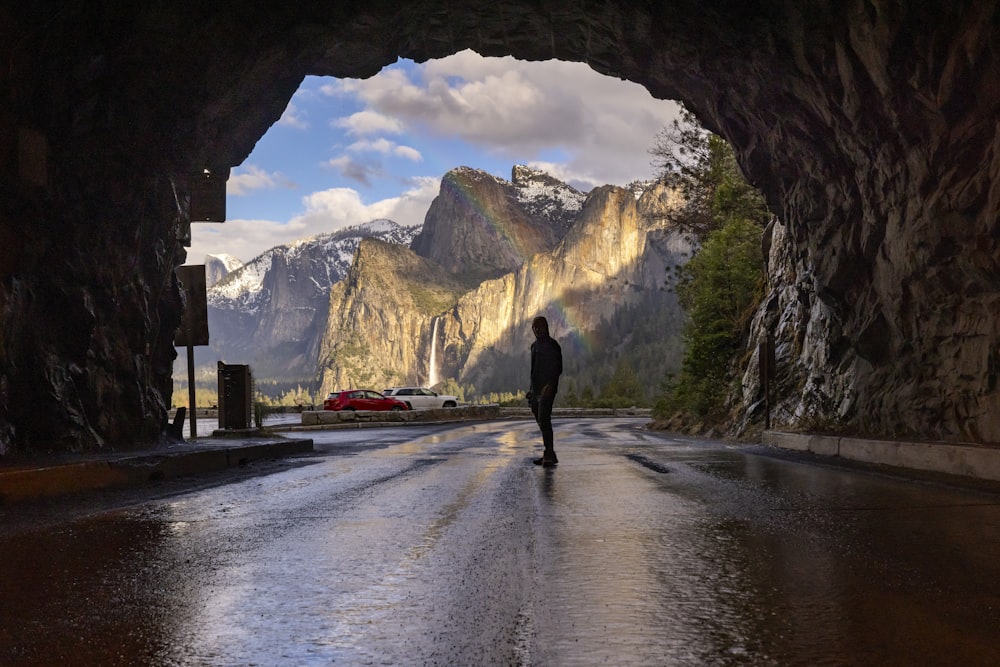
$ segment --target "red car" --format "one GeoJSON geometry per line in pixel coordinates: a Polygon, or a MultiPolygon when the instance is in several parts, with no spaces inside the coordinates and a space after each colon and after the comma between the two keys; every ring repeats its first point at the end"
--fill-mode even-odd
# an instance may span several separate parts
{"type": "Polygon", "coordinates": [[[323,409],[337,411],[345,410],[398,411],[409,409],[407,404],[394,398],[386,397],[376,391],[364,389],[355,389],[331,393],[324,401],[323,409]]]}

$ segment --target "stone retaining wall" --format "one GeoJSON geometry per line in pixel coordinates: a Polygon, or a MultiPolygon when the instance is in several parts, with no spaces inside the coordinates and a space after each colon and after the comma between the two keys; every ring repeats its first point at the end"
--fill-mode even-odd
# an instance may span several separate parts
{"type": "MultiPolygon", "coordinates": [[[[552,414],[553,418],[592,417],[636,417],[651,418],[651,409],[630,407],[628,408],[554,408],[552,414]]],[[[534,418],[529,407],[518,408],[501,408],[500,411],[503,416],[510,417],[534,418]]]]}
{"type": "Polygon", "coordinates": [[[445,421],[471,419],[495,419],[501,417],[499,405],[486,405],[484,406],[467,406],[455,408],[444,408],[398,411],[358,411],[346,410],[342,411],[314,410],[302,411],[301,425],[306,426],[372,422],[387,423],[410,422],[445,421]]]}
{"type": "MultiPolygon", "coordinates": [[[[483,419],[516,418],[533,418],[530,408],[503,408],[495,405],[472,405],[453,408],[424,409],[405,411],[350,411],[302,410],[301,426],[314,426],[373,422],[377,423],[428,422],[483,419]]],[[[613,409],[556,408],[553,412],[553,418],[592,417],[650,417],[651,410],[636,408],[613,409]]]]}

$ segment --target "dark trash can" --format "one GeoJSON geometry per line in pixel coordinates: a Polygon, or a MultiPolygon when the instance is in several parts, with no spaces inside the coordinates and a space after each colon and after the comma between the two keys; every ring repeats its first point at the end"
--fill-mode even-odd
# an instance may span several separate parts
{"type": "Polygon", "coordinates": [[[249,429],[252,417],[252,377],[249,365],[225,364],[220,361],[218,365],[219,429],[249,429]]]}

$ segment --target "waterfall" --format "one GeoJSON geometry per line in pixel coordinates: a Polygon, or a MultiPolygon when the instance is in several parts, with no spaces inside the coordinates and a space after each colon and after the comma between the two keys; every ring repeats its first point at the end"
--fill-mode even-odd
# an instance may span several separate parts
{"type": "Polygon", "coordinates": [[[433,320],[431,338],[431,343],[429,365],[429,376],[427,386],[432,388],[439,382],[437,364],[437,359],[436,348],[438,325],[439,317],[435,317],[433,320]]]}

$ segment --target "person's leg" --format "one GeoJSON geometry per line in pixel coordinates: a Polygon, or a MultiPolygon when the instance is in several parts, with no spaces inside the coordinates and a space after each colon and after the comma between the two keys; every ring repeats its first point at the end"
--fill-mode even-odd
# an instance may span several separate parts
{"type": "Polygon", "coordinates": [[[546,462],[557,463],[557,459],[554,451],[554,437],[551,417],[554,400],[554,396],[542,396],[539,401],[539,405],[536,420],[541,430],[544,448],[543,459],[546,462]]]}
{"type": "MultiPolygon", "coordinates": [[[[532,398],[529,402],[530,408],[535,420],[541,430],[542,424],[540,419],[539,400],[536,398],[532,398]]],[[[536,465],[541,465],[544,461],[544,457],[540,457],[533,460],[536,465]]],[[[544,431],[543,433],[543,442],[544,440],[544,431]]]]}

